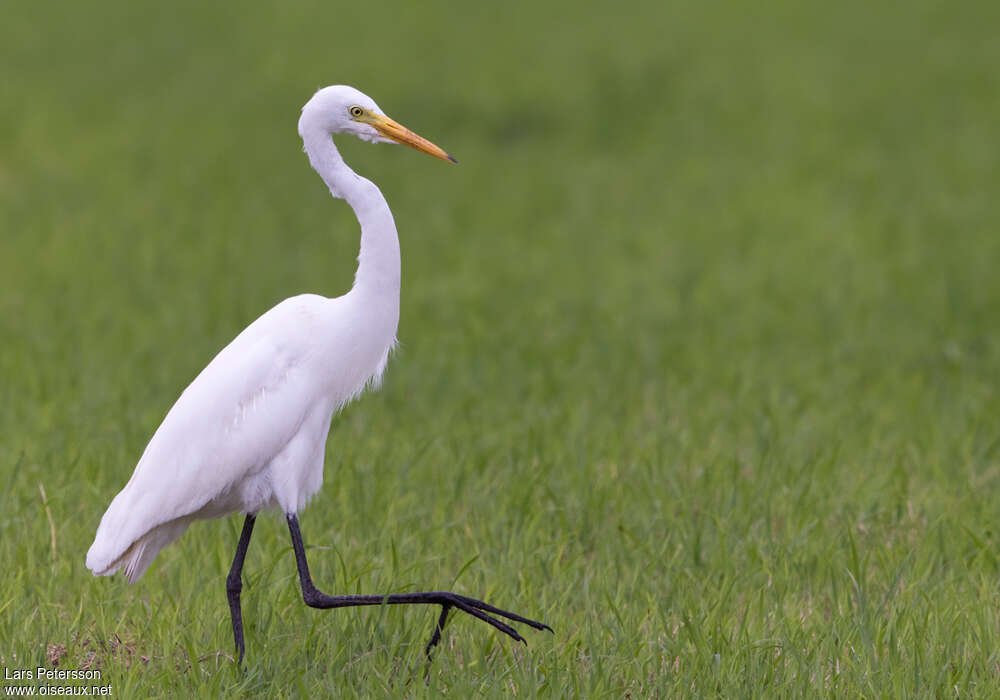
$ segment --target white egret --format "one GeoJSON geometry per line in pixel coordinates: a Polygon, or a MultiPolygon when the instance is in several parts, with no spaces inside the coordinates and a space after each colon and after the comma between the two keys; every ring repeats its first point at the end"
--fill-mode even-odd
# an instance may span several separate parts
{"type": "Polygon", "coordinates": [[[518,631],[493,615],[549,631],[549,626],[451,592],[331,596],[318,591],[311,580],[297,514],[322,484],[325,445],[333,414],[371,385],[378,384],[396,339],[400,288],[400,249],[393,217],[380,189],[347,166],[330,137],[336,133],[352,134],[366,141],[402,143],[438,158],[455,162],[446,152],[387,117],[371,98],[346,85],[320,89],[304,106],[297,126],[310,162],[335,198],[346,199],[360,223],[361,235],[357,272],[350,292],[334,299],[308,294],[288,298],[261,316],[224,348],[182,393],[152,437],[129,480],[104,513],[85,563],[95,575],[110,575],[121,568],[131,583],[141,577],[159,551],[177,539],[193,521],[239,512],[247,514],[226,585],[237,655],[243,661],[244,639],[240,601],[242,568],[257,513],[266,508],[282,508],[289,528],[305,604],[321,609],[382,604],[440,604],[441,614],[425,652],[437,644],[451,608],[466,612],[524,643],[518,631]]]}

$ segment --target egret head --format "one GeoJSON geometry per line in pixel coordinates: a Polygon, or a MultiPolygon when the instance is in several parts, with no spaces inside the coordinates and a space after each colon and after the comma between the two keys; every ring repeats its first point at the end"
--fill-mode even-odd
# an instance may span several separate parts
{"type": "Polygon", "coordinates": [[[352,134],[363,140],[375,143],[401,143],[438,158],[452,162],[458,162],[441,148],[404,127],[387,116],[371,98],[352,87],[343,85],[323,87],[303,106],[299,124],[299,132],[303,137],[308,130],[319,129],[331,134],[340,133],[352,134]]]}

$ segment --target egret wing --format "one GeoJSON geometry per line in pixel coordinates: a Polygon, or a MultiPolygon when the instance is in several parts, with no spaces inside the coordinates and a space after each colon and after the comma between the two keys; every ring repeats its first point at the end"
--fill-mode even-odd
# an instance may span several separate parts
{"type": "MultiPolygon", "coordinates": [[[[96,573],[113,573],[124,553],[138,540],[159,526],[190,517],[245,484],[250,478],[262,471],[295,435],[312,404],[317,387],[301,366],[306,362],[323,298],[311,294],[287,299],[260,317],[223,349],[181,394],[148,444],[132,476],[104,514],[86,563],[96,573]]],[[[180,530],[156,549],[164,547],[184,530],[186,520],[180,530]]]]}

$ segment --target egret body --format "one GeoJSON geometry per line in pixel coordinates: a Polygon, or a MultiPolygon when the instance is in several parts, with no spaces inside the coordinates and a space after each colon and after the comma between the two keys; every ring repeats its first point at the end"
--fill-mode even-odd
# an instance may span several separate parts
{"type": "Polygon", "coordinates": [[[257,513],[266,508],[280,508],[287,518],[305,603],[318,608],[389,604],[436,604],[443,608],[426,653],[436,644],[452,607],[467,612],[522,642],[524,638],[494,614],[544,630],[546,625],[451,592],[331,596],[317,591],[310,577],[297,515],[322,484],[326,438],[334,414],[368,387],[378,384],[396,340],[400,292],[400,248],[393,216],[379,188],[346,165],[330,135],[343,132],[371,142],[402,143],[439,158],[455,162],[446,152],[387,117],[370,97],[346,85],[320,89],[304,106],[297,126],[310,162],[335,197],[348,201],[360,224],[361,238],[357,270],[351,291],[334,299],[308,294],[288,298],[262,315],[219,352],[178,398],[149,442],[127,484],[113,500],[101,520],[85,563],[95,575],[110,575],[122,568],[130,582],[138,581],[159,551],[177,539],[193,521],[239,512],[247,515],[226,585],[237,653],[242,661],[244,645],[240,600],[242,567],[257,513]]]}

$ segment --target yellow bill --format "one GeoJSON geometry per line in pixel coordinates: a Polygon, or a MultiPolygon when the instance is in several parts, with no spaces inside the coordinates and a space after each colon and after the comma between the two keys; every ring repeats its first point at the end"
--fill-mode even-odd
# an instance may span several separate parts
{"type": "Polygon", "coordinates": [[[428,140],[418,135],[387,116],[379,114],[369,114],[365,120],[381,134],[387,138],[443,160],[458,163],[455,159],[442,149],[428,140]]]}

